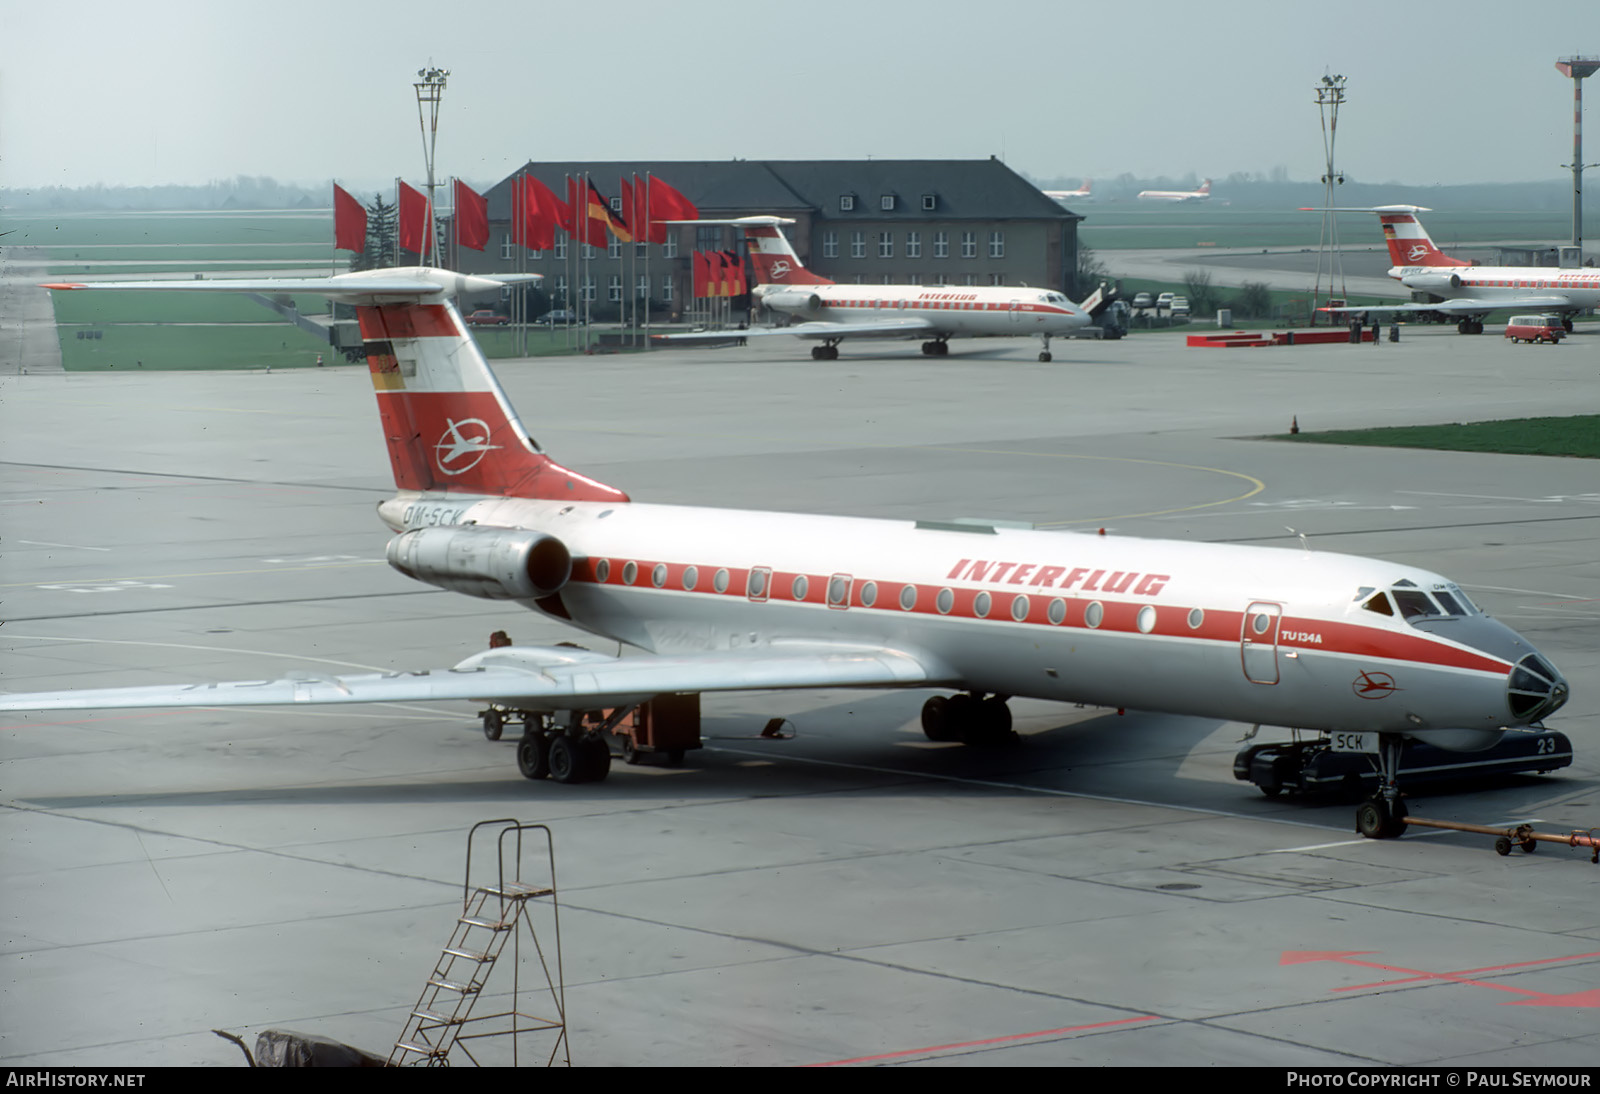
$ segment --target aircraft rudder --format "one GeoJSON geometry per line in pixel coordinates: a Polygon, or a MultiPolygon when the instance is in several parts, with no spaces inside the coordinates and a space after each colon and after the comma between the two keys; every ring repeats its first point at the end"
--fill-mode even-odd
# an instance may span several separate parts
{"type": "Polygon", "coordinates": [[[834,284],[830,280],[821,277],[806,268],[779,225],[775,223],[746,223],[744,227],[747,249],[759,284],[797,285],[806,284],[834,284]]]}

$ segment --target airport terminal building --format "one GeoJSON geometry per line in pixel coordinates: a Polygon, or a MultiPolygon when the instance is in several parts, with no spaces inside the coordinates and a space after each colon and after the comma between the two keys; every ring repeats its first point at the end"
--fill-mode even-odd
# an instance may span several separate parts
{"type": "MultiPolygon", "coordinates": [[[[696,205],[703,219],[776,214],[796,221],[785,230],[808,269],[834,281],[853,284],[1022,285],[1059,289],[1078,300],[1092,288],[1076,285],[1078,214],[1063,208],[998,159],[981,160],[727,161],[529,163],[523,168],[564,198],[567,177],[585,174],[618,211],[622,209],[620,181],[652,175],[670,184],[696,205]]],[[[490,243],[483,252],[461,249],[455,255],[460,270],[487,273],[535,272],[546,276],[543,285],[556,306],[586,297],[599,315],[608,305],[645,297],[674,312],[687,309],[692,288],[692,251],[744,250],[742,233],[726,226],[684,226],[673,229],[665,246],[611,242],[607,248],[569,247],[561,232],[553,250],[531,251],[512,243],[510,177],[487,191],[490,243]]]]}

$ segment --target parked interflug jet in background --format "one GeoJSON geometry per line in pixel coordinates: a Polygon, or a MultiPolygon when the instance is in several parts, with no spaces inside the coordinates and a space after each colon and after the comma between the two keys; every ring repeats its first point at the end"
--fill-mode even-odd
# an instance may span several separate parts
{"type": "MultiPolygon", "coordinates": [[[[1102,286],[1082,304],[1075,304],[1060,292],[1026,287],[838,284],[807,270],[780,227],[794,220],[764,215],[728,220],[705,220],[677,223],[732,225],[743,228],[757,281],[751,295],[763,307],[795,320],[788,326],[739,330],[738,337],[784,335],[822,342],[810,351],[814,360],[838,359],[838,345],[847,338],[925,339],[921,348],[924,355],[946,355],[951,336],[1041,337],[1043,345],[1039,361],[1050,362],[1050,337],[1069,334],[1090,324],[1115,298],[1115,290],[1102,286]]],[[[659,335],[657,342],[728,341],[729,331],[659,335]]]]}
{"type": "Polygon", "coordinates": [[[51,288],[319,293],[356,307],[397,490],[377,511],[392,532],[386,557],[407,578],[535,612],[643,651],[623,658],[566,645],[491,647],[446,670],[0,695],[0,710],[28,710],[457,700],[496,704],[524,716],[516,759],[523,775],[575,783],[605,777],[611,761],[604,733],[632,708],[669,694],[800,688],[936,688],[920,715],[928,738],[982,745],[1012,740],[1009,696],[1130,708],[1370,737],[1383,775],[1381,792],[1359,807],[1358,828],[1371,837],[1395,836],[1404,825],[1396,778],[1404,738],[1471,751],[1542,719],[1566,702],[1567,681],[1526,639],[1481,612],[1449,578],[1411,565],[1330,553],[996,527],[648,504],[553,461],[522,426],[450,297],[497,287],[487,278],[416,267],[302,280],[109,282],[51,288]]]}
{"type": "Polygon", "coordinates": [[[1600,306],[1600,270],[1592,268],[1503,267],[1478,265],[1441,253],[1415,214],[1432,210],[1411,205],[1302,210],[1377,213],[1394,266],[1386,273],[1414,291],[1428,293],[1436,302],[1387,305],[1330,307],[1321,310],[1334,313],[1422,313],[1456,317],[1460,334],[1482,334],[1484,317],[1491,311],[1505,309],[1537,310],[1561,314],[1564,329],[1572,331],[1572,316],[1584,310],[1600,306]]]}

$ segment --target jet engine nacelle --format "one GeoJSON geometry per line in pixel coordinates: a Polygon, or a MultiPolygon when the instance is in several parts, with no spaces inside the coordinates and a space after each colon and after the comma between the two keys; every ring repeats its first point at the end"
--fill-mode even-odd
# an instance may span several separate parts
{"type": "Polygon", "coordinates": [[[1405,277],[1405,282],[1409,287],[1419,290],[1437,293],[1453,291],[1461,287],[1461,277],[1457,274],[1436,273],[1438,274],[1416,274],[1405,277]]]}
{"type": "Polygon", "coordinates": [[[823,307],[820,296],[813,292],[787,290],[764,294],[761,301],[764,306],[784,313],[810,315],[818,313],[823,307]]]}
{"type": "Polygon", "coordinates": [[[387,544],[388,563],[408,577],[452,591],[489,599],[537,599],[558,592],[570,578],[573,563],[569,551],[560,540],[540,533],[502,528],[460,526],[417,529],[398,535],[387,544]]]}

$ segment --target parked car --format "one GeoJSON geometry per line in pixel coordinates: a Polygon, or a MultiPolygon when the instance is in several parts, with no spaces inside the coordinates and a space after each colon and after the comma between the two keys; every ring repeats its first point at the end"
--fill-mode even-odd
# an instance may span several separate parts
{"type": "Polygon", "coordinates": [[[506,325],[510,323],[509,317],[498,314],[490,309],[478,309],[468,314],[465,318],[467,325],[506,325]]]}
{"type": "Polygon", "coordinates": [[[1153,298],[1151,293],[1147,292],[1136,293],[1131,303],[1132,307],[1136,309],[1145,309],[1153,306],[1153,298]]]}
{"type": "Polygon", "coordinates": [[[1170,292],[1164,292],[1157,296],[1155,302],[1155,307],[1158,315],[1164,311],[1170,311],[1174,298],[1174,294],[1170,292]]]}
{"type": "Polygon", "coordinates": [[[1175,318],[1190,316],[1190,311],[1189,303],[1186,297],[1180,296],[1173,296],[1170,302],[1169,307],[1170,315],[1175,318]]]}
{"type": "Polygon", "coordinates": [[[562,325],[580,322],[578,315],[573,311],[562,309],[555,309],[537,318],[536,322],[547,325],[562,325]]]}
{"type": "Polygon", "coordinates": [[[1522,315],[1511,317],[1508,321],[1503,336],[1515,342],[1545,342],[1556,345],[1566,334],[1560,315],[1522,315]]]}

